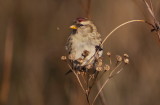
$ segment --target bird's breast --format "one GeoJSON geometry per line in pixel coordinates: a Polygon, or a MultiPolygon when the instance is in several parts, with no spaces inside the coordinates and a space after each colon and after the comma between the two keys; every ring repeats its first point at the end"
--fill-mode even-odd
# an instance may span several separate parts
{"type": "Polygon", "coordinates": [[[80,38],[82,39],[78,38],[74,38],[76,39],[73,39],[72,48],[73,51],[71,52],[74,53],[75,57],[75,59],[80,59],[78,58],[84,57],[82,55],[84,51],[88,51],[89,53],[89,54],[86,58],[86,59],[90,59],[95,53],[96,49],[95,50],[95,45],[91,42],[92,41],[88,39],[90,38],[80,38]]]}

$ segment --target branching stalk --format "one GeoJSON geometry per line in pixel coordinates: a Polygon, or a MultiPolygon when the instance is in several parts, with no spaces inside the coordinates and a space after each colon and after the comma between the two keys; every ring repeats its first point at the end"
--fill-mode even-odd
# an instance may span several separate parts
{"type": "Polygon", "coordinates": [[[111,31],[105,38],[101,44],[102,46],[106,40],[118,29],[123,26],[130,23],[137,22],[145,22],[145,20],[132,20],[128,21],[124,23],[121,24],[111,31]]]}
{"type": "Polygon", "coordinates": [[[94,105],[94,103],[102,90],[104,87],[113,76],[114,71],[122,64],[122,62],[120,63],[110,72],[109,76],[105,81],[102,86],[99,90],[94,99],[92,103],[92,105],[94,105]]]}

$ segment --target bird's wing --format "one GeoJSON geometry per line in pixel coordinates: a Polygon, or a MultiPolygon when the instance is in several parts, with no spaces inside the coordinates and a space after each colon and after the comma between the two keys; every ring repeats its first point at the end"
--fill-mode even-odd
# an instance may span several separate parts
{"type": "Polygon", "coordinates": [[[70,35],[68,39],[65,47],[68,52],[72,51],[71,50],[72,40],[72,36],[70,35]]]}

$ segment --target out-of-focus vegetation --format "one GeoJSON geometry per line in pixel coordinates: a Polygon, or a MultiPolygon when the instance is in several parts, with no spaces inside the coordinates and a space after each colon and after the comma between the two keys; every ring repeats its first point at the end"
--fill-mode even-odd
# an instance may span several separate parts
{"type": "MultiPolygon", "coordinates": [[[[66,76],[64,75],[68,68],[66,64],[60,60],[61,55],[65,55],[65,43],[71,31],[69,27],[74,19],[81,16],[85,16],[83,4],[85,4],[85,0],[10,0],[1,0],[0,3],[0,99],[1,105],[83,105],[87,104],[83,94],[74,76],[70,74],[66,76]]],[[[142,23],[132,23],[120,29],[107,40],[104,45],[105,52],[109,51],[114,54],[119,54],[128,53],[130,56],[130,63],[124,71],[110,81],[109,83],[103,91],[107,105],[159,105],[160,103],[159,97],[160,97],[160,55],[160,44],[155,36],[155,34],[150,32],[150,27],[142,23]]],[[[126,21],[134,19],[143,19],[150,20],[150,16],[144,4],[141,0],[92,0],[91,7],[91,18],[96,25],[103,38],[114,28],[118,25],[126,21]]],[[[160,1],[156,0],[152,0],[155,13],[158,19],[160,20],[160,1]]],[[[97,105],[101,104],[97,102],[97,105]]]]}

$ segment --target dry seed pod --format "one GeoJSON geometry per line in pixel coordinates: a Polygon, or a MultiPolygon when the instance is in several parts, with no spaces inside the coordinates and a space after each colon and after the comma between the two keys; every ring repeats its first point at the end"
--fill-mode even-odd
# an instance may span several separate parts
{"type": "Polygon", "coordinates": [[[129,59],[127,57],[125,60],[124,58],[124,63],[127,64],[129,64],[129,59]]]}
{"type": "Polygon", "coordinates": [[[89,75],[92,79],[95,78],[95,74],[90,74],[92,75],[89,75]]]}
{"type": "Polygon", "coordinates": [[[71,55],[68,55],[68,59],[73,60],[75,59],[75,56],[73,54],[69,54],[71,55]]]}
{"type": "Polygon", "coordinates": [[[96,63],[96,66],[102,66],[103,64],[102,60],[103,59],[99,58],[96,63]]]}
{"type": "Polygon", "coordinates": [[[97,72],[98,71],[102,71],[104,69],[101,67],[96,67],[97,72]]]}
{"type": "Polygon", "coordinates": [[[107,52],[107,56],[109,56],[110,58],[111,54],[110,52],[109,52],[107,52]]]}
{"type": "Polygon", "coordinates": [[[91,69],[92,67],[92,65],[90,64],[86,66],[86,69],[91,69]]]}
{"type": "Polygon", "coordinates": [[[98,62],[97,61],[96,66],[102,66],[104,64],[102,62],[98,62]]]}
{"type": "Polygon", "coordinates": [[[109,65],[105,65],[104,68],[104,70],[109,71],[110,70],[110,66],[109,65]]]}
{"type": "Polygon", "coordinates": [[[122,61],[122,57],[118,55],[117,54],[116,58],[118,62],[121,62],[122,61]]]}
{"type": "Polygon", "coordinates": [[[102,62],[102,59],[100,58],[98,58],[98,62],[102,62]]]}
{"type": "Polygon", "coordinates": [[[129,58],[129,55],[128,54],[124,54],[124,57],[129,58]]]}
{"type": "Polygon", "coordinates": [[[85,61],[81,58],[80,58],[76,60],[78,61],[76,62],[79,62],[81,64],[85,61]]]}
{"type": "Polygon", "coordinates": [[[65,61],[67,58],[66,56],[61,56],[61,60],[65,61]]]}

